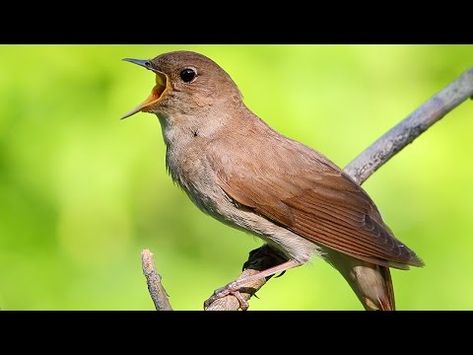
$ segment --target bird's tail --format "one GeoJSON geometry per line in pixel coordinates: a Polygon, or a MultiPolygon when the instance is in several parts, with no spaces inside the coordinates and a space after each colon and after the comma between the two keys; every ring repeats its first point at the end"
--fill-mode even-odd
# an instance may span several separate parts
{"type": "Polygon", "coordinates": [[[349,256],[333,251],[329,251],[326,255],[326,260],[340,272],[350,285],[360,301],[366,310],[395,310],[395,304],[394,291],[390,271],[388,267],[382,266],[367,262],[358,260],[349,256]]]}
{"type": "Polygon", "coordinates": [[[377,266],[381,277],[384,282],[385,286],[385,297],[378,299],[381,310],[395,310],[395,302],[393,285],[392,281],[389,267],[377,266]]]}

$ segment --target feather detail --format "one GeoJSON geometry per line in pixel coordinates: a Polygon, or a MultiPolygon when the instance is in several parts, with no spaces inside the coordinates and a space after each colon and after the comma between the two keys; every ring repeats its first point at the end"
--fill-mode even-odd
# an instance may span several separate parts
{"type": "Polygon", "coordinates": [[[416,254],[395,238],[392,232],[384,223],[374,203],[363,189],[324,156],[301,144],[286,138],[279,145],[269,144],[280,137],[275,131],[257,136],[266,138],[257,142],[251,139],[256,134],[249,134],[234,141],[227,137],[224,145],[216,141],[213,145],[215,153],[210,161],[214,162],[218,183],[221,188],[231,199],[273,222],[314,243],[332,249],[361,260],[387,267],[407,269],[411,266],[422,266],[423,264],[416,254]],[[221,158],[227,156],[225,149],[230,149],[232,165],[221,158]],[[232,141],[239,146],[232,149],[232,141]],[[234,154],[239,151],[245,154],[234,154]]]}

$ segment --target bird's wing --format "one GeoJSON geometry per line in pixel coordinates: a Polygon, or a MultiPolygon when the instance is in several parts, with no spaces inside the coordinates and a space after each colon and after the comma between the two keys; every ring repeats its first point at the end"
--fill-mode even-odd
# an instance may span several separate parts
{"type": "Polygon", "coordinates": [[[292,149],[271,149],[271,153],[254,151],[250,154],[234,155],[232,168],[217,169],[220,187],[234,201],[251,209],[256,213],[315,243],[354,257],[380,265],[406,269],[408,265],[419,266],[423,265],[422,261],[409,249],[394,237],[392,233],[384,223],[375,205],[363,189],[332,163],[305,146],[297,152],[292,149]],[[259,164],[255,164],[257,155],[259,164]]]}

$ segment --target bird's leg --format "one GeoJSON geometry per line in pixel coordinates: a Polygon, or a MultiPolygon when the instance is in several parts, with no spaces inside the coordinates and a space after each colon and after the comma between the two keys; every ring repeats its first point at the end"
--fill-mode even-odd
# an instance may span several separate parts
{"type": "Polygon", "coordinates": [[[302,263],[298,261],[292,259],[283,263],[259,272],[256,274],[242,278],[230,283],[214,292],[214,295],[207,300],[204,305],[206,309],[211,304],[216,300],[224,297],[228,295],[233,295],[237,298],[241,305],[241,309],[245,310],[248,306],[248,304],[242,297],[239,291],[241,287],[247,284],[255,281],[275,274],[279,272],[284,272],[287,270],[301,265],[302,263]]]}
{"type": "Polygon", "coordinates": [[[243,278],[235,281],[227,285],[225,288],[238,289],[242,286],[248,283],[264,278],[268,276],[273,275],[279,272],[284,272],[287,270],[301,265],[301,262],[292,259],[281,264],[267,269],[259,272],[259,273],[249,276],[243,278]]]}

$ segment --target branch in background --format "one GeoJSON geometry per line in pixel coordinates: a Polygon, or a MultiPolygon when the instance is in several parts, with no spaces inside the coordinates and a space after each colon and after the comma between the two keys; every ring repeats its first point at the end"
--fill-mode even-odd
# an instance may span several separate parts
{"type": "MultiPolygon", "coordinates": [[[[377,140],[345,167],[344,171],[356,182],[360,185],[391,158],[449,112],[469,98],[473,98],[473,67],[465,72],[457,79],[431,98],[416,110],[377,140]]],[[[239,277],[239,279],[258,272],[258,268],[254,268],[253,265],[263,265],[267,268],[278,265],[281,261],[275,251],[265,246],[250,252],[248,260],[244,265],[244,270],[239,277]],[[264,248],[264,252],[257,251],[264,248]]],[[[228,295],[209,304],[205,303],[205,310],[237,310],[241,307],[238,299],[232,295],[228,295]]],[[[246,301],[253,295],[265,284],[267,280],[262,281],[251,285],[251,293],[241,293],[246,301]]]]}
{"type": "Polygon", "coordinates": [[[344,171],[354,179],[360,185],[391,158],[449,112],[465,101],[473,95],[473,67],[465,72],[457,79],[435,95],[407,117],[387,132],[370,146],[345,167],[344,171]]]}
{"type": "MultiPolygon", "coordinates": [[[[449,112],[469,98],[473,98],[473,67],[465,72],[457,79],[426,102],[402,121],[382,136],[345,167],[344,171],[357,183],[361,184],[391,158],[449,112]]],[[[255,274],[260,271],[287,261],[279,253],[265,245],[250,252],[249,257],[243,266],[243,270],[238,279],[255,274]]],[[[147,279],[149,291],[157,309],[171,309],[167,296],[161,284],[159,276],[154,269],[152,255],[148,250],[144,250],[142,256],[143,270],[147,279]],[[149,253],[145,267],[145,253],[149,253]]],[[[240,302],[233,294],[211,302],[207,300],[204,304],[205,310],[239,310],[240,302]]],[[[270,278],[263,279],[248,285],[240,290],[244,301],[248,301],[270,278]]]]}
{"type": "Polygon", "coordinates": [[[142,268],[147,281],[148,289],[151,297],[154,303],[156,310],[172,310],[167,294],[167,293],[162,284],[160,275],[157,273],[154,262],[153,255],[149,249],[144,249],[141,254],[142,268]]]}

